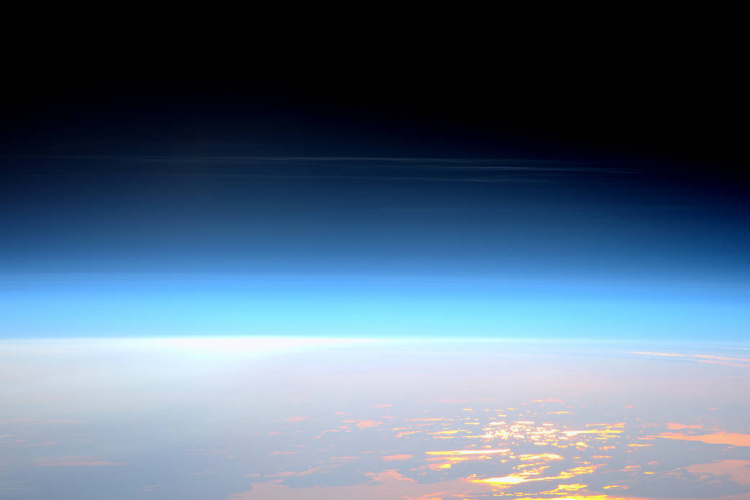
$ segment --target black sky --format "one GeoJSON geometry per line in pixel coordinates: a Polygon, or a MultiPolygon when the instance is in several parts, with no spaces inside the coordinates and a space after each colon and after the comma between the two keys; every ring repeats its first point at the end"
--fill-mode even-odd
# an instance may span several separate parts
{"type": "Polygon", "coordinates": [[[169,53],[132,41],[99,56],[50,47],[42,57],[16,57],[7,67],[6,89],[2,95],[2,150],[9,153],[202,154],[265,156],[556,157],[598,156],[691,162],[720,166],[723,172],[748,162],[744,143],[747,102],[741,55],[732,36],[709,40],[707,32],[668,38],[659,44],[636,37],[606,40],[571,33],[570,40],[519,40],[519,45],[455,43],[457,33],[414,47],[376,42],[336,54],[298,44],[293,51],[255,50],[238,57],[227,50],[192,51],[193,44],[169,53]]]}
{"type": "Polygon", "coordinates": [[[733,273],[745,276],[749,187],[745,177],[747,98],[738,51],[696,38],[636,49],[628,38],[607,47],[590,38],[574,47],[540,43],[535,51],[501,45],[445,49],[446,44],[392,52],[355,50],[332,62],[313,50],[285,57],[249,52],[239,59],[214,51],[205,66],[187,49],[168,54],[130,50],[101,57],[78,58],[52,52],[10,68],[2,101],[2,187],[5,271],[221,271],[360,272],[440,272],[452,266],[462,271],[587,273],[605,279],[634,272],[730,279],[733,273]],[[442,159],[431,164],[382,158],[442,159]],[[376,163],[341,158],[380,158],[376,163]]]}

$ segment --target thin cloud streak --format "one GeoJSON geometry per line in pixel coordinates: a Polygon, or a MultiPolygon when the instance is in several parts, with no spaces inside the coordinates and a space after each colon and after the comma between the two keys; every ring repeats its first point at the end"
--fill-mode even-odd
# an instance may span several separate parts
{"type": "Polygon", "coordinates": [[[737,358],[717,356],[702,354],[688,354],[661,352],[635,351],[630,353],[633,354],[642,355],[651,357],[672,358],[676,358],[681,360],[735,367],[746,368],[750,368],[750,359],[744,358],[737,358]]]}

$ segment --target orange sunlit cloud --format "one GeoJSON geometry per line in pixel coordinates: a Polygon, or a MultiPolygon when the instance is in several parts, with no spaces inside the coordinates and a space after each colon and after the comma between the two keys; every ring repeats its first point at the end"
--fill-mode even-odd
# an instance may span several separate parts
{"type": "Polygon", "coordinates": [[[746,460],[723,460],[705,464],[698,464],[687,467],[687,471],[700,474],[709,474],[715,476],[729,475],[733,481],[741,484],[750,485],[750,461],[746,460]]]}
{"type": "Polygon", "coordinates": [[[672,430],[693,429],[699,429],[703,427],[700,425],[688,425],[676,423],[667,423],[667,429],[672,430]]]}
{"type": "Polygon", "coordinates": [[[596,469],[605,464],[601,464],[593,466],[584,466],[578,467],[561,472],[558,476],[538,477],[547,467],[545,466],[518,473],[500,477],[496,477],[484,479],[472,479],[473,482],[485,483],[504,488],[514,485],[528,482],[545,481],[563,479],[570,479],[580,475],[589,474],[594,473],[596,469]]]}
{"type": "Polygon", "coordinates": [[[421,484],[393,470],[388,470],[378,473],[367,474],[373,480],[365,484],[346,486],[337,486],[321,487],[317,486],[292,488],[281,484],[259,483],[254,483],[251,490],[229,496],[226,500],[264,500],[275,499],[296,500],[329,500],[333,498],[350,498],[360,500],[379,500],[408,499],[416,500],[454,498],[460,498],[471,495],[492,493],[492,488],[486,485],[468,482],[462,479],[457,479],[435,483],[421,484]]]}
{"type": "Polygon", "coordinates": [[[372,420],[364,420],[356,423],[357,427],[362,429],[366,428],[375,427],[383,424],[381,423],[383,422],[379,422],[372,420]]]}
{"type": "MultiPolygon", "coordinates": [[[[457,479],[432,483],[419,483],[393,470],[387,470],[382,472],[367,474],[373,480],[364,484],[345,486],[330,486],[326,487],[314,486],[294,488],[276,483],[254,483],[251,490],[231,495],[225,500],[267,500],[274,499],[295,500],[329,500],[333,498],[350,498],[360,500],[434,500],[463,499],[480,495],[492,494],[498,491],[496,486],[469,479],[457,479]]],[[[555,497],[554,500],[646,500],[640,498],[630,497],[626,498],[600,494],[584,495],[576,493],[581,489],[576,485],[559,485],[555,494],[561,494],[566,496],[555,497]]]]}
{"type": "Polygon", "coordinates": [[[451,456],[474,455],[485,455],[494,454],[507,453],[512,450],[506,448],[504,449],[496,449],[474,450],[459,450],[443,451],[439,451],[425,452],[429,455],[444,455],[451,456]]]}
{"type": "Polygon", "coordinates": [[[721,432],[703,435],[688,435],[676,433],[663,433],[656,436],[667,439],[702,442],[709,444],[725,444],[744,447],[750,447],[750,434],[731,433],[721,432]]]}

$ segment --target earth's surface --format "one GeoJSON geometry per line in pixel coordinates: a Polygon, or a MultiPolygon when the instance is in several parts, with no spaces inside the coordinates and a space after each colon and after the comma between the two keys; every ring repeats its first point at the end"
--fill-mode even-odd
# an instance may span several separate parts
{"type": "Polygon", "coordinates": [[[233,339],[189,339],[2,341],[0,364],[0,498],[23,500],[153,499],[214,500],[480,499],[485,498],[569,500],[667,499],[750,499],[750,354],[747,346],[686,343],[627,343],[349,340],[296,338],[237,338],[233,339]]]}

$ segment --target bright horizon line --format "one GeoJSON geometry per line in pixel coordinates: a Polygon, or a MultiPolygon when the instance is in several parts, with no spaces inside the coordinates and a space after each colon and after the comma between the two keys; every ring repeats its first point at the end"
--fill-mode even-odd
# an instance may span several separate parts
{"type": "Polygon", "coordinates": [[[250,340],[265,341],[294,340],[313,342],[382,343],[413,343],[436,342],[444,343],[455,342],[498,343],[532,343],[577,342],[612,344],[620,343],[625,344],[645,342],[657,343],[722,346],[735,345],[740,349],[750,349],[750,341],[745,342],[725,339],[709,340],[683,339],[668,339],[648,337],[614,338],[591,337],[519,337],[481,336],[445,336],[403,335],[367,337],[347,336],[308,336],[303,334],[295,335],[250,335],[210,335],[140,336],[38,337],[0,337],[0,342],[33,342],[44,341],[53,342],[76,341],[182,341],[200,340],[221,341],[250,340]]]}

